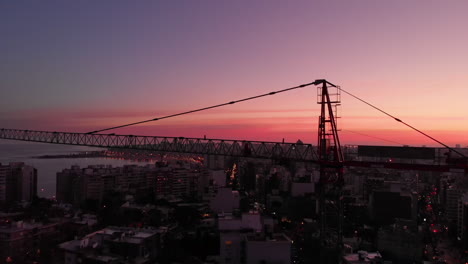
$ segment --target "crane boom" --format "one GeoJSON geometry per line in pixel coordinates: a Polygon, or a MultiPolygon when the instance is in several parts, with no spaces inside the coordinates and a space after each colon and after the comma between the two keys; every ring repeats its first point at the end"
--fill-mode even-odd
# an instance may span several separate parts
{"type": "MultiPolygon", "coordinates": [[[[323,163],[327,163],[325,161],[319,162],[317,151],[317,147],[310,144],[304,144],[281,142],[235,140],[199,138],[177,137],[151,136],[119,135],[115,134],[97,134],[62,132],[10,129],[2,128],[0,131],[0,139],[55,144],[96,147],[101,148],[132,149],[149,151],[181,153],[205,155],[216,155],[238,157],[248,157],[262,159],[276,159],[302,162],[323,163]]],[[[351,160],[345,160],[342,164],[346,167],[383,168],[401,170],[414,170],[443,172],[458,171],[464,171],[468,174],[468,165],[464,164],[424,164],[351,160]]]]}
{"type": "Polygon", "coordinates": [[[178,137],[146,136],[78,133],[7,129],[0,129],[0,139],[4,139],[45,143],[83,146],[107,148],[132,149],[160,152],[168,152],[207,155],[216,155],[238,157],[247,157],[263,159],[278,159],[309,162],[317,162],[317,158],[316,149],[310,144],[302,144],[281,142],[235,140],[198,138],[178,137]]]}

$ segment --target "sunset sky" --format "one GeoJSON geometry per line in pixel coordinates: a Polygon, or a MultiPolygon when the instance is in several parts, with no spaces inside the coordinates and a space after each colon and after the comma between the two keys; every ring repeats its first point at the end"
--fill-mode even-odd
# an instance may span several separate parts
{"type": "MultiPolygon", "coordinates": [[[[468,145],[468,1],[377,1],[373,0],[315,1],[246,0],[236,1],[203,0],[192,1],[28,1],[0,1],[0,128],[85,132],[221,103],[282,89],[324,78],[448,144],[468,145]]],[[[311,87],[204,112],[108,132],[126,134],[244,139],[260,140],[316,142],[319,107],[316,102],[317,88],[311,87]]],[[[343,94],[339,122],[341,141],[346,144],[360,144],[432,146],[436,144],[353,98],[343,94]]]]}

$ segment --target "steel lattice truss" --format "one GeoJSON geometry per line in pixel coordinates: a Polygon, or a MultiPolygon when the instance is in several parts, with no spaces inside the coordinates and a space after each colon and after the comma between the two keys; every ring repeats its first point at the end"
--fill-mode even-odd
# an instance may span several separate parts
{"type": "Polygon", "coordinates": [[[256,141],[232,140],[176,137],[144,136],[105,134],[95,134],[41,131],[10,129],[0,129],[0,138],[4,139],[57,144],[86,146],[108,148],[133,149],[160,152],[168,152],[207,155],[217,155],[239,157],[247,157],[265,159],[283,159],[287,160],[316,162],[317,158],[316,149],[310,144],[285,143],[256,141]]]}
{"type": "MultiPolygon", "coordinates": [[[[10,129],[0,129],[0,139],[4,139],[55,144],[74,145],[106,148],[129,149],[142,150],[158,152],[181,153],[203,155],[216,155],[238,157],[249,157],[254,158],[298,161],[318,163],[317,148],[309,144],[286,143],[257,141],[232,140],[174,137],[144,136],[105,134],[95,134],[60,132],[41,131],[10,129]]],[[[344,166],[349,167],[362,167],[388,169],[449,172],[454,170],[461,170],[468,174],[468,165],[464,164],[455,164],[447,165],[401,163],[387,162],[344,160],[344,166]]]]}

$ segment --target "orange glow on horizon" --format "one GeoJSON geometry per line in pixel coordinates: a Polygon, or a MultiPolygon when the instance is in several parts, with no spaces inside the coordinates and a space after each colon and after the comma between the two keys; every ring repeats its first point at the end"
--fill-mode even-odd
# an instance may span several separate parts
{"type": "MultiPolygon", "coordinates": [[[[243,109],[239,111],[210,111],[124,128],[113,130],[107,133],[143,135],[197,137],[233,139],[240,139],[266,141],[280,141],[295,142],[300,139],[304,142],[316,144],[317,138],[317,111],[310,109],[293,109],[284,111],[268,110],[260,111],[243,109]]],[[[25,113],[28,119],[13,115],[11,119],[3,121],[5,128],[12,128],[38,130],[46,130],[76,132],[87,132],[103,128],[154,118],[154,115],[150,115],[143,111],[114,111],[104,110],[95,112],[39,111],[25,113]]],[[[438,144],[394,121],[385,117],[363,116],[347,116],[338,120],[340,140],[342,144],[348,144],[438,146],[438,144]]],[[[457,126],[463,118],[444,119],[439,117],[431,118],[407,117],[403,118],[428,134],[445,143],[453,146],[457,144],[468,146],[468,126],[457,126]]],[[[170,111],[163,111],[166,116],[170,111]]]]}

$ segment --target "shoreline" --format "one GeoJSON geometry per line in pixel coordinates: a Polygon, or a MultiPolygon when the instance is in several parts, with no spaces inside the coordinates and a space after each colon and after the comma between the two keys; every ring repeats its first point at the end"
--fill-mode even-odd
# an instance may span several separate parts
{"type": "Polygon", "coordinates": [[[197,162],[201,162],[203,158],[195,156],[188,154],[163,154],[151,152],[143,151],[134,151],[136,150],[127,151],[101,150],[103,151],[84,151],[66,154],[48,155],[33,156],[30,158],[39,159],[71,159],[78,158],[76,159],[87,158],[104,158],[124,160],[128,160],[140,162],[153,162],[161,161],[169,159],[177,159],[188,160],[197,162]]]}

